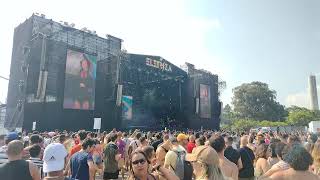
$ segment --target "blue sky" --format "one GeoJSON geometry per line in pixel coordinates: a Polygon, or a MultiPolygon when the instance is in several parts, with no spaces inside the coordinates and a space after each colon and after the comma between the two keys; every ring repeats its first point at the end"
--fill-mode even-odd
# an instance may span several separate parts
{"type": "MultiPolygon", "coordinates": [[[[194,64],[199,68],[207,69],[218,75],[227,82],[227,88],[223,93],[221,98],[225,104],[231,102],[232,89],[242,83],[254,81],[260,81],[268,83],[272,89],[276,90],[280,103],[287,105],[298,105],[308,107],[307,80],[309,73],[320,73],[320,1],[316,0],[220,0],[194,1],[188,0],[184,1],[180,0],[173,1],[167,0],[158,1],[150,0],[133,1],[127,0],[107,1],[90,1],[90,8],[88,8],[89,1],[61,0],[52,1],[46,0],[30,0],[29,2],[13,0],[0,7],[0,16],[2,24],[0,30],[0,75],[8,77],[10,64],[13,33],[14,27],[36,12],[42,13],[56,21],[62,20],[75,23],[77,28],[87,27],[92,30],[96,30],[99,35],[110,34],[124,39],[124,46],[129,52],[159,55],[177,65],[181,65],[186,61],[194,64]]],[[[0,101],[5,102],[7,91],[7,82],[0,79],[0,101]]]]}
{"type": "Polygon", "coordinates": [[[221,57],[226,64],[232,66],[231,76],[226,77],[228,88],[223,95],[223,99],[227,102],[232,94],[230,89],[244,82],[259,81],[265,82],[269,84],[271,88],[277,91],[278,99],[281,103],[288,105],[293,104],[308,106],[307,83],[308,74],[320,72],[320,1],[316,0],[301,1],[299,0],[254,0],[225,0],[223,1],[202,1],[202,3],[194,3],[190,10],[198,16],[211,19],[218,19],[221,25],[222,29],[216,32],[208,33],[206,42],[208,50],[216,56],[221,57]]]}

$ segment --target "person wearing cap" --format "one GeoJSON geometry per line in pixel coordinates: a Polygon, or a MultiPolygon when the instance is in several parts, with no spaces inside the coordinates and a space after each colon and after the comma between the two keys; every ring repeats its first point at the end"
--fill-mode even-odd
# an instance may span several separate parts
{"type": "Polygon", "coordinates": [[[43,172],[46,173],[46,178],[45,176],[44,180],[61,180],[68,179],[64,177],[63,172],[65,165],[66,159],[68,154],[65,148],[62,144],[58,143],[51,143],[45,148],[43,158],[43,172]]]}
{"type": "Polygon", "coordinates": [[[221,136],[214,136],[209,139],[209,143],[211,147],[215,149],[218,154],[220,167],[224,175],[233,179],[234,180],[238,180],[238,175],[239,171],[238,168],[235,163],[234,163],[230,161],[224,156],[225,144],[224,138],[221,136]]]}
{"type": "Polygon", "coordinates": [[[179,145],[185,149],[185,151],[186,151],[188,143],[188,136],[182,133],[180,133],[179,135],[178,133],[177,140],[179,145]]]}
{"type": "Polygon", "coordinates": [[[11,141],[16,140],[19,138],[18,133],[14,132],[10,132],[4,137],[5,145],[1,146],[0,149],[0,164],[2,164],[8,162],[8,157],[6,152],[8,147],[8,145],[11,141]]]}
{"type": "Polygon", "coordinates": [[[24,144],[20,141],[18,140],[14,140],[9,143],[8,144],[6,153],[7,153],[8,158],[9,162],[0,165],[0,179],[7,180],[40,180],[40,174],[38,169],[34,163],[26,161],[22,159],[23,145],[24,144]]]}
{"type": "Polygon", "coordinates": [[[195,178],[195,180],[227,180],[222,173],[222,172],[219,166],[219,158],[217,152],[210,146],[199,146],[195,148],[194,148],[192,153],[186,155],[186,156],[185,160],[191,162],[193,167],[193,171],[195,178]]]}

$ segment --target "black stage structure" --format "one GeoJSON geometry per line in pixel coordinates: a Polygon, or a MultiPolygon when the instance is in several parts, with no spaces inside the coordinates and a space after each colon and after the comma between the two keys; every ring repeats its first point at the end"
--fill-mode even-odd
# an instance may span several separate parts
{"type": "Polygon", "coordinates": [[[192,64],[186,63],[182,69],[159,56],[144,55],[127,53],[121,50],[122,40],[108,34],[106,38],[99,37],[96,33],[85,28],[81,29],[75,29],[73,24],[69,24],[65,22],[56,22],[47,18],[43,15],[34,15],[15,28],[8,94],[5,127],[9,129],[19,128],[31,130],[35,121],[37,130],[47,130],[60,129],[75,130],[82,129],[93,130],[93,118],[101,118],[101,130],[116,128],[127,129],[132,128],[161,129],[165,127],[178,129],[183,128],[191,128],[198,129],[202,128],[219,129],[221,105],[219,99],[218,76],[204,70],[198,70],[192,64]],[[82,84],[86,87],[84,92],[82,84]],[[80,67],[80,72],[76,69],[80,67]]]}

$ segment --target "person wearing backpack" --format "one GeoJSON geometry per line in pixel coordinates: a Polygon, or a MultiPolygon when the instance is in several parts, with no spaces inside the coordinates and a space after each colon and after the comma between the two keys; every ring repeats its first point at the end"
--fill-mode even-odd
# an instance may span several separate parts
{"type": "Polygon", "coordinates": [[[186,140],[187,142],[187,137],[185,134],[183,138],[181,138],[181,134],[179,134],[177,138],[172,138],[170,139],[172,144],[172,150],[169,150],[165,157],[164,167],[169,169],[175,172],[176,175],[182,180],[191,180],[192,178],[192,174],[193,170],[192,166],[190,162],[185,161],[185,157],[187,153],[185,148],[181,145],[186,140]]]}

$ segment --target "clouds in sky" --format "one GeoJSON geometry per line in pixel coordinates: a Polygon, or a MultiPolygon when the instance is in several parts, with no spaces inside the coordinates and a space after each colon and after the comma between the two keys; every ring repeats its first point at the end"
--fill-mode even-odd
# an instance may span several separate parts
{"type": "MultiPolygon", "coordinates": [[[[111,1],[79,1],[70,0],[66,1],[58,0],[54,1],[36,0],[28,1],[8,1],[0,12],[0,16],[3,20],[0,32],[0,37],[2,41],[0,43],[0,75],[9,76],[12,46],[13,32],[15,27],[29,17],[34,12],[46,14],[47,18],[51,18],[56,21],[65,21],[75,23],[77,28],[87,27],[91,30],[96,30],[99,35],[111,34],[124,40],[124,47],[128,52],[155,55],[159,55],[178,66],[186,62],[193,63],[199,68],[204,68],[222,76],[227,77],[231,70],[227,64],[224,64],[222,57],[218,57],[211,53],[206,44],[207,34],[223,30],[223,23],[216,19],[207,19],[193,16],[187,10],[185,1],[180,0],[172,1],[168,0],[158,1],[149,0],[133,1],[125,1],[121,0],[111,1]]],[[[7,94],[7,82],[0,79],[0,101],[4,101],[7,94]]]]}

